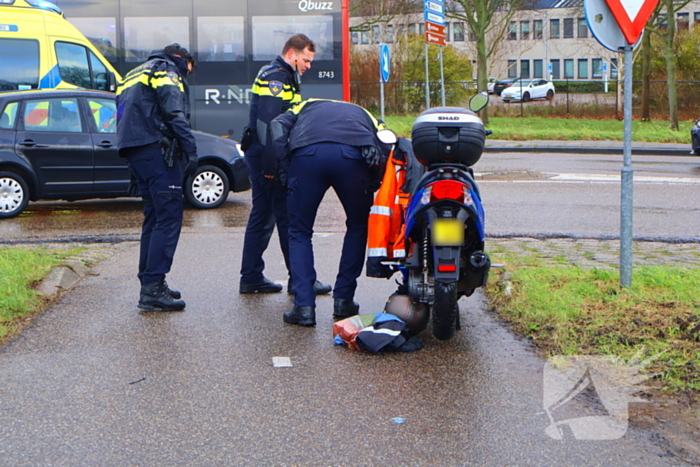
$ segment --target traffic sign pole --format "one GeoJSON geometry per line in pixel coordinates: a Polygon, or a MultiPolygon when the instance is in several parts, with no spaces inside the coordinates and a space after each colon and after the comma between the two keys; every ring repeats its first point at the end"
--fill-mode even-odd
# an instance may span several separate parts
{"type": "Polygon", "coordinates": [[[631,284],[632,264],[633,198],[633,174],[631,154],[632,114],[632,66],[633,48],[630,44],[624,48],[625,58],[624,75],[624,132],[623,155],[623,166],[621,174],[621,223],[620,246],[620,285],[628,288],[631,284]]]}
{"type": "Polygon", "coordinates": [[[384,81],[382,78],[382,74],[380,69],[380,107],[381,117],[382,121],[385,121],[385,115],[384,110],[385,112],[384,88],[384,81]]]}
{"type": "Polygon", "coordinates": [[[430,99],[429,76],[429,67],[428,46],[428,42],[424,43],[425,66],[425,70],[426,82],[425,86],[426,104],[426,109],[430,109],[430,99]]]}
{"type": "Polygon", "coordinates": [[[440,48],[440,65],[441,87],[441,103],[444,108],[446,104],[445,101],[445,88],[444,79],[443,58],[443,50],[444,49],[440,48]]]}

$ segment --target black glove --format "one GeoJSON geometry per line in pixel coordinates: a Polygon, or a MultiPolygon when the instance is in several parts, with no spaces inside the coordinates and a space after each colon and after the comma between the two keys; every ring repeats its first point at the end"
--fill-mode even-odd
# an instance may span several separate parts
{"type": "Polygon", "coordinates": [[[371,167],[379,165],[381,160],[381,155],[375,146],[362,146],[362,153],[363,157],[367,164],[371,167]]]}
{"type": "Polygon", "coordinates": [[[196,154],[189,154],[185,157],[187,161],[184,169],[184,173],[185,179],[195,174],[198,168],[198,158],[196,154]]]}

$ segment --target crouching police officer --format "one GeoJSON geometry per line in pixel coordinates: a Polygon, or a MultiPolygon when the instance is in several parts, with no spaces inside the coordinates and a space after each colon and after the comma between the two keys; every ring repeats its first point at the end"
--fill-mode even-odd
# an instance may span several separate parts
{"type": "MultiPolygon", "coordinates": [[[[282,291],[282,286],[271,281],[263,275],[264,265],[263,254],[267,247],[276,223],[281,248],[287,269],[290,270],[288,235],[288,218],[286,200],[286,190],[275,180],[276,162],[273,145],[268,137],[270,121],[301,101],[299,79],[311,66],[315,51],[314,43],[304,34],[296,34],[287,40],[280,56],[260,69],[253,85],[248,127],[241,143],[244,154],[244,159],[250,175],[252,190],[252,206],[245,232],[239,290],[241,294],[256,293],[273,293],[282,291]]],[[[317,294],[325,294],[331,292],[331,287],[318,282],[314,285],[317,294]]],[[[294,293],[291,276],[287,288],[287,293],[294,293]]]]}
{"type": "Polygon", "coordinates": [[[197,169],[197,154],[195,140],[189,124],[189,89],[185,77],[194,69],[194,60],[187,49],[177,44],[166,46],[162,53],[150,56],[148,61],[128,73],[117,89],[117,121],[119,154],[127,159],[130,170],[137,183],[144,202],[144,220],[142,228],[138,274],[141,284],[140,299],[137,306],[143,310],[176,311],[186,308],[179,291],[169,289],[164,277],[170,270],[180,234],[183,215],[183,179],[197,169]]]}
{"type": "Polygon", "coordinates": [[[286,180],[288,195],[290,262],[295,295],[294,308],[284,314],[283,319],[286,323],[310,326],[316,325],[314,284],[316,279],[312,246],[313,226],[318,208],[328,188],[333,187],[345,211],[347,231],[345,235],[337,278],[333,289],[334,305],[333,318],[342,319],[359,313],[359,305],[353,299],[364,262],[368,228],[368,219],[373,199],[372,172],[366,158],[368,153],[375,159],[376,154],[389,151],[377,140],[376,132],[384,127],[366,109],[350,103],[323,99],[308,99],[273,120],[271,124],[271,136],[274,140],[282,180],[286,180]]]}

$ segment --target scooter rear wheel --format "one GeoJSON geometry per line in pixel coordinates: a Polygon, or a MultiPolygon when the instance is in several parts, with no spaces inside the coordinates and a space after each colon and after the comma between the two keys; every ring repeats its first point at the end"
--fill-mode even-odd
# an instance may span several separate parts
{"type": "Polygon", "coordinates": [[[457,303],[457,283],[453,282],[447,284],[436,281],[434,291],[434,304],[431,311],[432,319],[432,331],[434,336],[440,340],[447,340],[453,337],[456,329],[457,315],[459,311],[457,303]]]}

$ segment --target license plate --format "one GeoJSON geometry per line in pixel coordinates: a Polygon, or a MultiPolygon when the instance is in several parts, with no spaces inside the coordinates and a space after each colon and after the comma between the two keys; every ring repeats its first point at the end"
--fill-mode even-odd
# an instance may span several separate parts
{"type": "Polygon", "coordinates": [[[457,219],[436,219],[432,225],[432,237],[433,245],[438,246],[461,246],[464,242],[464,225],[462,221],[457,219]]]}

